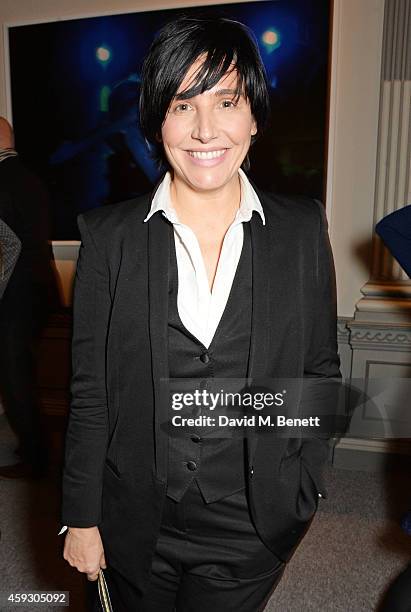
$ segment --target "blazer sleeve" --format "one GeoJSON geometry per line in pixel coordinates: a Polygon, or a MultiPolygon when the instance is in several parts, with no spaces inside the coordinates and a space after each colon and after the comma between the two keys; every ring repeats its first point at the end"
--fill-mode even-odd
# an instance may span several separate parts
{"type": "Polygon", "coordinates": [[[88,527],[98,525],[101,520],[101,504],[103,471],[108,441],[108,409],[106,392],[105,363],[106,343],[111,305],[108,266],[104,255],[97,247],[84,216],[79,215],[78,224],[81,236],[81,245],[76,272],[73,305],[72,373],[71,390],[71,403],[66,438],[63,476],[62,523],[75,527],[88,527]]]}
{"type": "Polygon", "coordinates": [[[323,205],[316,201],[320,215],[315,276],[314,317],[311,336],[305,356],[304,371],[303,416],[319,416],[321,425],[315,437],[311,435],[303,440],[301,455],[306,474],[314,483],[316,490],[323,497],[327,497],[322,473],[330,451],[330,439],[333,435],[333,430],[338,410],[341,375],[337,341],[337,314],[335,273],[332,253],[328,235],[328,227],[323,205]]]}
{"type": "Polygon", "coordinates": [[[21,243],[19,239],[6,223],[0,219],[0,299],[1,299],[11,276],[21,251],[21,243]]]}
{"type": "Polygon", "coordinates": [[[408,205],[384,217],[376,226],[375,231],[381,238],[387,247],[410,278],[411,276],[411,205],[408,205]]]}

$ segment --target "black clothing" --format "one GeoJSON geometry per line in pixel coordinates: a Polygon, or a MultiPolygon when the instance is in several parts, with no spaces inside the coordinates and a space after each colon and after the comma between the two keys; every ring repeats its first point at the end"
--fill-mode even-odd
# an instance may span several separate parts
{"type": "MultiPolygon", "coordinates": [[[[82,240],[75,283],[74,308],[72,401],[66,439],[62,523],[74,527],[99,526],[107,563],[143,594],[149,586],[152,562],[160,532],[164,505],[172,502],[166,495],[168,463],[168,435],[164,425],[169,417],[167,403],[162,402],[161,380],[169,375],[168,352],[170,228],[158,212],[144,223],[152,198],[148,195],[120,204],[91,211],[78,217],[82,240]]],[[[249,223],[252,249],[252,299],[251,332],[248,372],[250,378],[301,378],[308,376],[326,380],[340,377],[336,337],[336,309],[333,265],[322,204],[309,200],[270,196],[258,191],[267,225],[254,213],[249,223]]],[[[251,516],[259,537],[274,556],[284,561],[288,560],[305,533],[317,508],[319,492],[324,494],[322,469],[328,457],[328,441],[319,437],[295,439],[260,434],[251,427],[246,429],[247,492],[251,516]]]]}
{"type": "MultiPolygon", "coordinates": [[[[170,378],[199,379],[194,390],[213,382],[213,378],[226,379],[241,379],[247,376],[251,330],[252,296],[252,257],[249,225],[245,222],[243,248],[226,306],[210,345],[208,349],[184,327],[179,316],[177,307],[178,273],[173,234],[171,229],[169,297],[168,356],[170,378]]],[[[167,495],[179,502],[194,477],[206,502],[210,503],[229,495],[246,486],[244,446],[244,437],[235,436],[238,432],[229,427],[222,428],[215,425],[182,428],[170,426],[167,495]]],[[[217,418],[222,412],[220,408],[212,412],[201,406],[195,406],[189,411],[189,416],[211,416],[217,418]]]]}
{"type": "Polygon", "coordinates": [[[9,157],[0,163],[0,216],[14,232],[21,242],[21,252],[12,276],[0,304],[0,392],[3,399],[6,416],[19,440],[19,451],[23,460],[29,464],[37,471],[42,471],[47,463],[47,451],[37,403],[35,387],[35,364],[34,351],[42,326],[47,318],[50,297],[55,286],[52,271],[50,266],[51,250],[47,242],[49,238],[48,207],[47,196],[39,180],[26,169],[18,157],[9,157]]]}
{"type": "MultiPolygon", "coordinates": [[[[194,479],[181,501],[177,502],[166,497],[160,531],[152,564],[152,573],[148,589],[144,596],[121,574],[110,566],[104,572],[114,612],[211,612],[261,612],[283,573],[285,564],[266,547],[257,534],[253,525],[244,489],[213,503],[205,503],[194,479]]],[[[96,583],[89,585],[92,599],[90,609],[94,612],[100,612],[96,583]]]]}

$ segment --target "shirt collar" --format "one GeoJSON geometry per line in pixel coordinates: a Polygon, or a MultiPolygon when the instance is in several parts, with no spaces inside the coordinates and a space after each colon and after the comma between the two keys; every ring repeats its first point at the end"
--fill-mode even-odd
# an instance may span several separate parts
{"type": "MultiPolygon", "coordinates": [[[[256,211],[261,217],[263,225],[265,225],[265,217],[262,206],[257,194],[253,188],[245,173],[240,168],[239,173],[241,184],[241,199],[240,206],[236,214],[235,221],[241,222],[250,220],[253,212],[256,211]]],[[[167,172],[155,193],[151,203],[150,211],[144,220],[146,223],[156,212],[161,211],[164,216],[173,224],[181,224],[177,214],[171,202],[170,194],[171,174],[167,172]]]]}

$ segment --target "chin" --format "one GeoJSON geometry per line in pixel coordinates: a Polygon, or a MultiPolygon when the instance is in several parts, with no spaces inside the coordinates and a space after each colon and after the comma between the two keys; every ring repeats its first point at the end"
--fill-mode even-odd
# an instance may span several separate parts
{"type": "Polygon", "coordinates": [[[236,176],[238,171],[233,172],[235,173],[204,173],[200,172],[194,173],[186,173],[182,179],[195,189],[206,191],[218,190],[228,184],[236,176]]]}

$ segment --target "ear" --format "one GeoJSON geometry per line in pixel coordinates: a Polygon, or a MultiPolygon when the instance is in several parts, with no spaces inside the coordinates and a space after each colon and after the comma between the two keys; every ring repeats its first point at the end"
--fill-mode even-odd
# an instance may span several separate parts
{"type": "Polygon", "coordinates": [[[251,132],[251,136],[255,136],[257,133],[257,124],[254,118],[252,119],[251,132]]]}

